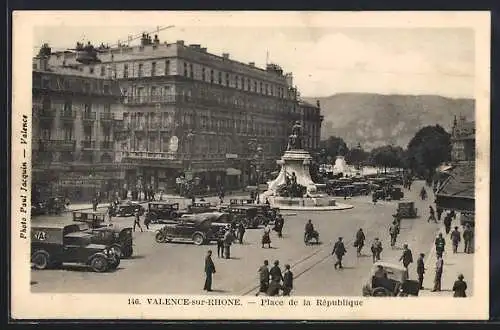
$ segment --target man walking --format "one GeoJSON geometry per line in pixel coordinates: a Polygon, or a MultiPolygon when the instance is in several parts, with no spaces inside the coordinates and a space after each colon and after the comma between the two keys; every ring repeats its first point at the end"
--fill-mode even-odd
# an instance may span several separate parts
{"type": "Polygon", "coordinates": [[[453,297],[461,297],[465,298],[466,296],[467,283],[463,280],[464,278],[465,277],[461,274],[458,275],[458,280],[454,282],[453,289],[454,293],[453,297]]]}
{"type": "Polygon", "coordinates": [[[396,243],[397,237],[399,233],[399,226],[397,220],[394,220],[392,224],[389,229],[389,231],[391,239],[391,246],[393,249],[396,243]]]}
{"type": "Polygon", "coordinates": [[[218,258],[224,258],[224,233],[220,233],[220,234],[217,239],[217,250],[218,258]]]}
{"type": "Polygon", "coordinates": [[[264,260],[264,264],[260,267],[258,271],[260,279],[260,285],[259,290],[256,294],[257,297],[260,293],[267,293],[267,292],[269,288],[269,281],[270,273],[268,267],[268,260],[264,260]]]}
{"type": "Polygon", "coordinates": [[[457,225],[454,229],[451,234],[451,238],[453,249],[453,253],[456,254],[458,249],[458,246],[461,240],[461,235],[459,231],[457,225]]]}
{"type": "Polygon", "coordinates": [[[140,223],[140,216],[138,211],[135,211],[134,216],[133,232],[135,232],[135,229],[137,225],[141,231],[142,233],[143,231],[143,230],[140,223]]]}
{"type": "Polygon", "coordinates": [[[429,207],[429,211],[430,215],[429,214],[428,222],[433,221],[436,223],[437,223],[437,220],[436,220],[434,208],[430,205],[429,207]]]}
{"type": "Polygon", "coordinates": [[[216,273],[215,265],[214,264],[211,257],[213,251],[209,250],[208,249],[207,255],[205,259],[205,270],[206,278],[205,282],[204,289],[205,290],[209,292],[212,291],[212,274],[216,273]]]}
{"type": "Polygon", "coordinates": [[[241,221],[238,225],[237,230],[238,240],[240,244],[243,244],[243,239],[245,232],[245,228],[242,222],[241,221]]]}
{"type": "Polygon", "coordinates": [[[224,236],[224,254],[226,259],[230,259],[230,247],[234,240],[234,237],[229,227],[227,229],[224,236]]]}
{"type": "Polygon", "coordinates": [[[437,216],[437,220],[440,221],[441,221],[442,213],[443,213],[443,209],[439,207],[436,208],[437,216]]]}
{"type": "Polygon", "coordinates": [[[274,261],[274,265],[271,269],[270,272],[271,282],[268,289],[268,295],[271,296],[275,296],[279,294],[279,291],[281,287],[281,281],[283,281],[283,278],[281,270],[279,266],[279,262],[280,261],[276,260],[274,261]]]}
{"type": "Polygon", "coordinates": [[[424,289],[423,285],[425,270],[424,257],[426,256],[422,253],[420,253],[419,257],[417,260],[417,272],[419,284],[419,288],[422,289],[424,289]]]}
{"type": "Polygon", "coordinates": [[[450,231],[452,222],[452,217],[450,213],[448,213],[445,217],[443,222],[445,226],[445,231],[447,235],[450,231]]]}
{"type": "Polygon", "coordinates": [[[343,238],[341,237],[339,237],[337,242],[335,244],[332,252],[332,256],[334,253],[337,259],[335,264],[334,266],[336,270],[337,268],[338,267],[340,268],[338,269],[343,269],[342,260],[343,257],[347,251],[346,250],[343,241],[342,242],[343,238]]]}
{"type": "Polygon", "coordinates": [[[284,220],[282,215],[280,214],[278,214],[276,218],[275,223],[274,229],[277,233],[278,235],[278,237],[282,238],[282,232],[284,224],[284,220]]]}
{"type": "Polygon", "coordinates": [[[464,253],[471,253],[473,236],[473,232],[468,223],[465,228],[463,233],[464,245],[464,253]]]}
{"type": "Polygon", "coordinates": [[[408,248],[408,244],[404,244],[403,247],[403,252],[399,260],[400,261],[402,261],[404,267],[405,267],[407,270],[410,263],[413,263],[412,251],[408,248]]]}
{"type": "Polygon", "coordinates": [[[441,282],[444,264],[442,257],[443,256],[437,256],[437,257],[435,272],[434,287],[432,291],[432,292],[436,292],[441,291],[441,282]]]}
{"type": "Polygon", "coordinates": [[[357,249],[357,257],[360,257],[362,248],[363,248],[365,239],[366,239],[363,231],[361,227],[357,232],[356,235],[354,245],[357,249]]]}
{"type": "Polygon", "coordinates": [[[285,267],[285,271],[283,277],[283,296],[290,296],[290,293],[293,288],[293,274],[290,269],[290,265],[286,263],[285,267]]]}
{"type": "Polygon", "coordinates": [[[436,255],[442,257],[445,249],[445,240],[441,232],[435,240],[436,255]]]}
{"type": "Polygon", "coordinates": [[[380,242],[379,238],[375,238],[374,242],[373,242],[371,247],[373,263],[374,263],[380,260],[380,255],[383,249],[381,241],[380,242]]]}

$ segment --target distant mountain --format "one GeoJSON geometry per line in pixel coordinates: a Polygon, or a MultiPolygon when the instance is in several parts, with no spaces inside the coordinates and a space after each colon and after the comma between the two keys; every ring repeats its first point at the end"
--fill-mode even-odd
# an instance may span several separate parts
{"type": "Polygon", "coordinates": [[[322,139],[332,135],[342,137],[350,147],[359,142],[366,151],[375,147],[392,143],[400,146],[405,147],[417,131],[424,126],[439,124],[447,131],[451,129],[454,116],[465,116],[470,120],[474,120],[475,110],[475,101],[471,99],[455,99],[432,95],[387,95],[360,93],[343,93],[325,97],[314,98],[310,97],[302,97],[305,101],[316,104],[316,100],[320,100],[322,116],[324,114],[324,121],[322,127],[322,139]]]}

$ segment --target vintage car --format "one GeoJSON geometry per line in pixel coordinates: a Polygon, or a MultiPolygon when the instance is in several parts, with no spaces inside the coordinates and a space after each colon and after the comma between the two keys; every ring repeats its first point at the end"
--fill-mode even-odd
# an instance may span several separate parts
{"type": "Polygon", "coordinates": [[[126,217],[133,216],[137,211],[142,216],[145,212],[145,208],[141,205],[139,203],[128,201],[129,202],[119,204],[111,208],[110,208],[109,212],[112,217],[126,217]]]}
{"type": "Polygon", "coordinates": [[[230,199],[229,205],[241,205],[254,204],[255,202],[255,200],[248,198],[232,198],[234,199],[230,199]]]}
{"type": "Polygon", "coordinates": [[[398,207],[396,213],[401,219],[404,218],[416,218],[417,216],[417,208],[415,208],[414,202],[400,202],[399,204],[398,202],[398,207]]]}
{"type": "Polygon", "coordinates": [[[32,201],[31,210],[31,216],[43,215],[48,213],[47,203],[44,201],[32,201]]]}
{"type": "Polygon", "coordinates": [[[210,212],[218,210],[217,209],[217,208],[209,202],[196,202],[187,206],[187,213],[191,213],[193,214],[210,212]]]}
{"type": "Polygon", "coordinates": [[[208,244],[212,241],[217,241],[223,234],[223,230],[229,225],[225,223],[213,223],[211,215],[201,214],[196,214],[191,217],[181,218],[176,224],[167,224],[157,231],[155,235],[155,241],[159,243],[171,242],[180,240],[181,241],[188,241],[192,242],[196,245],[208,244]]]}
{"type": "Polygon", "coordinates": [[[389,194],[391,195],[391,199],[394,200],[400,200],[404,198],[404,193],[400,187],[391,187],[389,194]]]}
{"type": "Polygon", "coordinates": [[[359,182],[355,182],[352,184],[353,188],[352,194],[355,196],[364,195],[368,195],[370,191],[370,188],[368,183],[366,182],[361,182],[357,181],[359,182]]]}
{"type": "Polygon", "coordinates": [[[154,223],[161,223],[161,220],[172,220],[180,218],[182,214],[187,213],[186,211],[181,211],[179,208],[179,203],[157,202],[149,202],[146,216],[154,223]]]}
{"type": "Polygon", "coordinates": [[[51,267],[56,267],[60,266],[64,263],[76,263],[90,266],[96,272],[103,272],[117,268],[120,262],[120,258],[114,252],[114,251],[105,245],[91,243],[92,235],[81,231],[77,224],[32,224],[31,229],[31,262],[35,269],[42,270],[51,267]]]}
{"type": "Polygon", "coordinates": [[[408,278],[408,271],[403,266],[384,262],[375,262],[371,270],[369,277],[364,284],[362,291],[362,296],[385,297],[393,297],[418,296],[420,288],[419,282],[408,278]]]}
{"type": "Polygon", "coordinates": [[[269,223],[269,220],[265,216],[261,214],[261,209],[255,205],[232,205],[228,206],[224,206],[220,207],[219,211],[231,214],[236,222],[242,222],[246,228],[250,228],[254,229],[259,227],[261,225],[269,223]]]}
{"type": "Polygon", "coordinates": [[[48,198],[46,202],[47,212],[49,214],[60,214],[65,211],[70,202],[63,196],[53,196],[49,198],[48,198]]]}
{"type": "Polygon", "coordinates": [[[115,223],[107,222],[105,214],[100,212],[87,212],[77,211],[73,213],[73,221],[79,223],[80,230],[92,235],[91,243],[108,245],[116,254],[122,258],[128,258],[132,256],[133,252],[133,243],[132,228],[115,223]]]}

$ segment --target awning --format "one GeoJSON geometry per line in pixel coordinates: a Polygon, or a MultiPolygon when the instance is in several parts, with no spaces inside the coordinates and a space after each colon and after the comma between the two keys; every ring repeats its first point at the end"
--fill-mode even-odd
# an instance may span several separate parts
{"type": "Polygon", "coordinates": [[[446,209],[466,210],[473,211],[475,202],[475,168],[473,164],[463,164],[455,167],[450,173],[449,177],[443,182],[436,195],[436,200],[437,206],[446,209]]]}
{"type": "Polygon", "coordinates": [[[227,168],[226,170],[226,174],[230,176],[237,176],[242,174],[241,170],[233,168],[227,168]]]}

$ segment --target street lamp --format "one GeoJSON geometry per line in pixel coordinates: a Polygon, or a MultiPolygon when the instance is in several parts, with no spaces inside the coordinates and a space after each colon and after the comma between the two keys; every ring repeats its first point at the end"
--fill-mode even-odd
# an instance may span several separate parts
{"type": "Polygon", "coordinates": [[[256,161],[256,167],[257,191],[256,189],[257,195],[257,201],[258,203],[260,199],[259,196],[259,186],[262,178],[263,156],[263,149],[261,145],[258,145],[256,149],[255,159],[256,161]]]}

